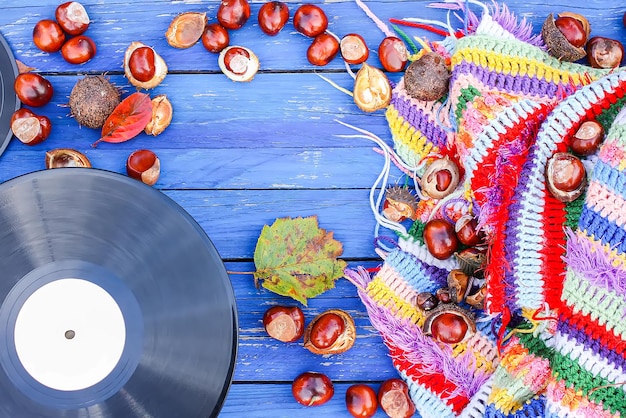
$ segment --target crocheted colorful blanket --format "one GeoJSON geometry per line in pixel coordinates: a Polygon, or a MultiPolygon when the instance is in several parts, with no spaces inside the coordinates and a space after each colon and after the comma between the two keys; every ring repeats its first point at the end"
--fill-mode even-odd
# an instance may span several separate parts
{"type": "Polygon", "coordinates": [[[429,103],[410,98],[402,79],[394,88],[392,99],[386,113],[396,156],[415,179],[415,192],[419,194],[419,178],[429,161],[446,155],[459,163],[463,171],[462,183],[451,196],[437,201],[421,194],[416,216],[410,226],[389,221],[383,223],[398,233],[397,245],[383,253],[384,263],[373,276],[363,269],[345,271],[348,278],[356,284],[373,326],[380,332],[399,373],[408,384],[413,401],[422,417],[592,416],[609,417],[626,416],[626,120],[626,110],[621,111],[626,87],[626,72],[593,69],[585,65],[562,62],[546,53],[540,37],[532,36],[530,25],[516,21],[506,7],[496,5],[479,19],[470,14],[472,33],[442,42],[450,60],[451,76],[447,98],[429,103]],[[418,294],[446,287],[448,272],[461,266],[455,257],[439,261],[428,252],[422,237],[425,222],[434,218],[455,219],[468,212],[477,217],[489,247],[483,272],[486,285],[484,309],[471,308],[477,330],[457,345],[441,343],[424,333],[423,328],[428,313],[417,306],[418,294]],[[607,135],[598,153],[584,159],[590,177],[585,194],[572,202],[560,202],[546,189],[545,174],[547,161],[557,152],[567,152],[571,137],[584,121],[597,120],[606,128],[607,135]]]}

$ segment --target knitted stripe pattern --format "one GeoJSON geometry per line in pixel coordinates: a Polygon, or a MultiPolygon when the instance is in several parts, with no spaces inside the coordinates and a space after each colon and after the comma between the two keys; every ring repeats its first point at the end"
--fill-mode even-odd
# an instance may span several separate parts
{"type": "Polygon", "coordinates": [[[598,161],[594,168],[578,226],[578,231],[570,232],[567,244],[567,270],[561,295],[563,306],[559,313],[559,326],[553,342],[552,377],[547,389],[547,408],[552,416],[587,416],[610,417],[626,415],[626,246],[626,207],[624,200],[626,196],[626,108],[616,118],[598,155],[598,161]]]}

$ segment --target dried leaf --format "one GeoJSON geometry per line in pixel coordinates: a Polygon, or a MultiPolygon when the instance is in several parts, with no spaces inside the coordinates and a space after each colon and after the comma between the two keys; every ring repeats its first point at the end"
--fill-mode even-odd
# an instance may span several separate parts
{"type": "Polygon", "coordinates": [[[142,132],[151,119],[152,115],[152,106],[150,96],[144,93],[136,92],[126,98],[117,106],[106,120],[102,128],[101,137],[97,142],[91,145],[95,147],[99,142],[120,143],[131,139],[142,132]]]}
{"type": "Polygon", "coordinates": [[[319,228],[316,216],[304,218],[279,218],[270,226],[265,225],[258,240],[254,255],[256,271],[254,275],[256,285],[262,280],[262,286],[269,290],[284,296],[288,296],[306,305],[308,298],[314,297],[334,287],[334,281],[343,276],[343,272],[346,267],[346,262],[337,258],[343,253],[342,243],[333,239],[333,233],[319,228]]]}
{"type": "Polygon", "coordinates": [[[16,62],[19,74],[27,73],[32,71],[36,69],[35,68],[27,65],[25,64],[21,61],[16,59],[16,62]]]}

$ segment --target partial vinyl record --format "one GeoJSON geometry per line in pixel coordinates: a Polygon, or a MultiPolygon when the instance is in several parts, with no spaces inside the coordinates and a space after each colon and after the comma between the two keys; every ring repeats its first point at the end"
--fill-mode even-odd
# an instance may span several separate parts
{"type": "Polygon", "coordinates": [[[10,47],[4,37],[0,33],[0,155],[4,152],[10,141],[13,135],[11,130],[10,121],[12,114],[21,106],[13,87],[16,78],[18,74],[18,70],[16,61],[10,47]]]}
{"type": "Polygon", "coordinates": [[[0,418],[45,417],[133,417],[174,418],[214,417],[218,415],[232,379],[237,350],[237,316],[233,291],[226,271],[217,251],[200,226],[178,205],[162,193],[137,181],[115,173],[95,169],[63,168],[31,173],[0,184],[0,418]]]}

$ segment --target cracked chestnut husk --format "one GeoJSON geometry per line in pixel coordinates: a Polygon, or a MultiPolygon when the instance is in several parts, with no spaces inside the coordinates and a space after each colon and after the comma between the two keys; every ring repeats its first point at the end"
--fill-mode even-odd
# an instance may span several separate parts
{"type": "Polygon", "coordinates": [[[421,184],[422,192],[435,199],[440,199],[446,197],[454,191],[458,185],[460,180],[460,175],[458,165],[447,157],[444,157],[433,161],[426,169],[421,179],[421,184]]]}
{"type": "Polygon", "coordinates": [[[304,335],[304,347],[315,354],[326,355],[343,353],[352,347],[356,338],[356,328],[352,317],[345,311],[338,309],[331,309],[320,314],[313,319],[306,328],[304,335]]]}
{"type": "Polygon", "coordinates": [[[409,96],[417,100],[428,101],[434,101],[439,99],[445,95],[448,91],[450,72],[443,57],[437,53],[433,52],[427,52],[418,59],[412,62],[407,68],[404,75],[404,82],[406,91],[409,96]]]}
{"type": "Polygon", "coordinates": [[[417,295],[416,299],[416,303],[417,307],[425,311],[429,311],[433,309],[438,305],[439,301],[437,297],[430,292],[422,292],[417,295]]]}
{"type": "Polygon", "coordinates": [[[454,269],[449,272],[447,279],[447,283],[451,300],[455,303],[461,303],[467,295],[471,285],[473,278],[469,276],[459,269],[454,269]]]}
{"type": "Polygon", "coordinates": [[[455,254],[455,257],[459,264],[460,269],[469,276],[481,278],[485,275],[483,271],[486,258],[485,251],[475,247],[469,247],[455,254]]]}
{"type": "Polygon", "coordinates": [[[439,342],[449,344],[456,344],[461,342],[468,338],[476,332],[476,327],[473,314],[468,310],[453,304],[441,304],[427,314],[423,327],[424,334],[432,337],[439,342]]]}
{"type": "Polygon", "coordinates": [[[91,168],[92,166],[88,158],[82,153],[76,150],[67,148],[57,148],[46,152],[45,157],[45,164],[47,169],[70,167],[76,167],[91,168]]]}
{"type": "Polygon", "coordinates": [[[479,290],[469,295],[465,298],[465,302],[474,308],[479,309],[484,309],[484,302],[486,294],[486,286],[483,286],[478,289],[479,290]]]}
{"type": "Polygon", "coordinates": [[[218,63],[221,70],[227,77],[234,81],[241,82],[248,82],[252,80],[256,74],[260,65],[257,56],[248,48],[241,46],[229,46],[221,51],[218,58],[218,63]]]}
{"type": "Polygon", "coordinates": [[[207,23],[207,18],[206,13],[192,12],[185,12],[175,17],[170,24],[165,34],[166,39],[170,46],[181,49],[189,48],[197,43],[203,35],[205,27],[207,23]]]}
{"type": "Polygon", "coordinates": [[[152,106],[152,115],[151,119],[143,131],[147,134],[155,136],[160,134],[170,125],[173,115],[173,107],[165,94],[162,94],[155,97],[151,100],[152,106]]]}
{"type": "Polygon", "coordinates": [[[553,155],[547,162],[546,167],[545,174],[547,189],[554,197],[562,202],[571,202],[580,196],[584,191],[587,184],[586,171],[582,162],[578,157],[568,153],[560,152],[553,155]]]}
{"type": "Polygon", "coordinates": [[[356,75],[353,90],[353,99],[356,105],[362,110],[366,112],[373,112],[380,109],[386,108],[390,102],[392,94],[392,89],[388,79],[384,72],[377,68],[371,66],[364,62],[356,75]]]}
{"type": "Polygon", "coordinates": [[[563,61],[574,62],[586,56],[586,52],[584,46],[590,32],[590,27],[587,19],[576,13],[565,12],[559,14],[556,20],[551,12],[544,22],[541,32],[542,37],[548,48],[548,53],[558,59],[563,61]]]}
{"type": "Polygon", "coordinates": [[[150,47],[140,42],[132,42],[126,50],[124,58],[124,68],[125,76],[133,86],[143,89],[151,89],[157,86],[163,81],[167,74],[168,68],[165,62],[160,55],[150,47]],[[140,55],[142,56],[136,59],[140,55]]]}
{"type": "Polygon", "coordinates": [[[392,186],[387,188],[382,212],[385,217],[395,222],[401,222],[407,219],[415,219],[417,207],[417,201],[416,196],[411,193],[407,188],[396,186],[392,186]]]}

